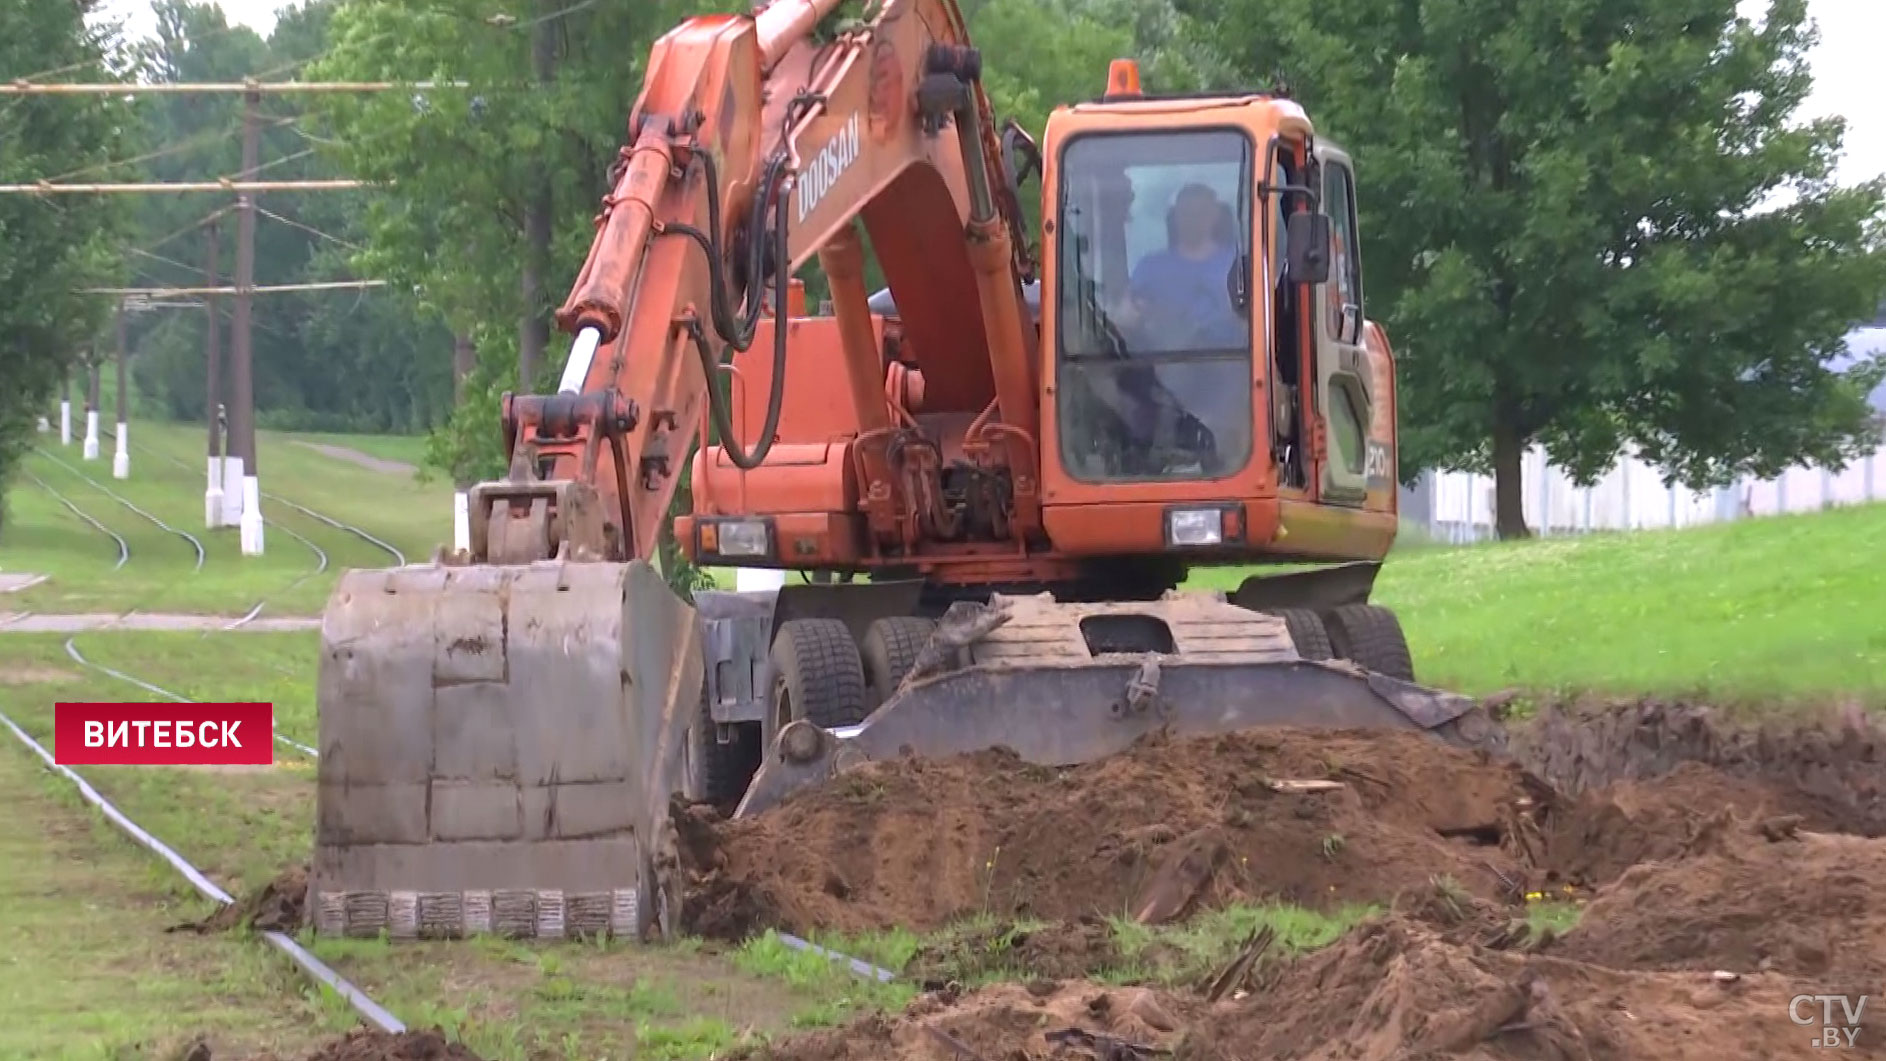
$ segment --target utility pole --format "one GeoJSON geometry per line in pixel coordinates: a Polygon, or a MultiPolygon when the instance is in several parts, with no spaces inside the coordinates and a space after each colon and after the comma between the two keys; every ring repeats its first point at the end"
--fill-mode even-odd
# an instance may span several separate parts
{"type": "MultiPolygon", "coordinates": [[[[475,348],[470,334],[460,333],[455,335],[452,361],[455,407],[462,406],[470,375],[475,367],[475,348]]],[[[453,520],[453,552],[469,550],[469,483],[463,476],[455,477],[453,520]]]]}
{"type": "MultiPolygon", "coordinates": [[[[208,429],[205,504],[205,527],[215,529],[225,525],[224,462],[219,412],[222,407],[220,332],[220,319],[217,296],[205,295],[206,319],[206,396],[205,417],[208,429]]],[[[220,285],[219,262],[219,225],[212,219],[207,226],[207,243],[205,255],[205,284],[212,288],[220,285]]]]}
{"type": "Polygon", "coordinates": [[[122,480],[128,478],[130,465],[128,446],[127,383],[127,326],[124,300],[118,302],[115,317],[116,341],[116,424],[113,478],[122,480]]]}
{"type": "Polygon", "coordinates": [[[86,413],[86,432],[83,444],[82,455],[83,460],[88,461],[97,460],[99,452],[98,424],[100,395],[100,367],[94,354],[88,352],[87,359],[89,372],[86,413]]]}
{"type": "MultiPolygon", "coordinates": [[[[259,464],[255,445],[252,364],[252,289],[254,285],[255,193],[247,190],[238,196],[238,226],[231,376],[231,451],[235,454],[241,492],[240,513],[241,552],[245,555],[260,555],[263,551],[263,527],[259,503],[259,464]]],[[[257,170],[259,149],[259,93],[252,91],[244,93],[242,171],[239,179],[249,180],[257,170]]],[[[225,476],[225,490],[236,488],[225,476]]]]}
{"type": "MultiPolygon", "coordinates": [[[[532,394],[534,376],[549,344],[550,323],[543,306],[546,275],[549,269],[554,207],[550,181],[541,179],[525,203],[524,230],[525,246],[521,285],[522,314],[519,327],[519,393],[532,394]]],[[[547,94],[556,77],[558,29],[554,16],[565,0],[536,0],[540,15],[532,29],[532,66],[538,92],[547,94]]]]}

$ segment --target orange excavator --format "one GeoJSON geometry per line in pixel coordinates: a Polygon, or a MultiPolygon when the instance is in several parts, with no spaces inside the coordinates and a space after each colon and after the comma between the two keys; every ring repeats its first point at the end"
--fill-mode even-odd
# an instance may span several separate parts
{"type": "Polygon", "coordinates": [[[473,488],[470,554],[342,577],[324,617],[319,697],[321,760],[311,910],[318,932],[411,936],[663,934],[676,930],[675,799],[714,800],[751,815],[859,761],[1006,746],[1035,764],[1070,765],[1116,753],[1155,729],[1190,735],[1266,725],[1415,728],[1470,745],[1498,740],[1472,701],[1418,685],[1397,618],[1368,599],[1397,527],[1394,359],[1383,331],[1363,316],[1354,169],[1293,100],[1264,92],[1175,97],[1144,93],[1132,61],[1115,61],[1099,98],[1054,110],[1040,148],[1016,124],[997,125],[955,0],[877,0],[841,21],[838,0],[774,0],[751,15],[696,16],[655,42],[584,266],[556,321],[574,340],[557,394],[506,396],[501,415],[509,475],[473,488]],[[793,569],[805,580],[768,593],[701,591],[685,604],[650,564],[684,474],[694,501],[673,532],[695,564],[793,569]],[[1179,591],[1195,568],[1292,564],[1219,590],[1179,591]],[[830,307],[812,316],[794,272],[817,257],[830,307]],[[1031,178],[1041,189],[1038,240],[1021,205],[1031,178]],[[872,256],[887,287],[867,290],[872,256]]]}

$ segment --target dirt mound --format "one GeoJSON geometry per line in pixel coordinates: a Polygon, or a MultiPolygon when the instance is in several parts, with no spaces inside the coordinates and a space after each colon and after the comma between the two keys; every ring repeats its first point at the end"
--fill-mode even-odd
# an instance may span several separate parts
{"type": "Polygon", "coordinates": [[[942,1059],[986,1058],[1007,1061],[1042,1061],[1046,1059],[1143,1058],[1151,1051],[1170,1049],[1185,1025],[1203,1013],[1201,1005],[1144,988],[1106,988],[1087,983],[1059,984],[1037,983],[1028,986],[1004,984],[966,995],[948,991],[919,996],[900,1017],[870,1016],[843,1028],[817,1031],[766,1047],[750,1048],[732,1058],[765,1058],[771,1061],[936,1061],[942,1059]],[[1121,1047],[1140,1047],[1136,1053],[1121,1047]]]}
{"type": "MultiPolygon", "coordinates": [[[[1247,1061],[1252,1058],[1342,1058],[1351,1061],[1395,1061],[1419,1057],[1520,1061],[1656,1058],[1672,1061],[1718,1061],[1722,1058],[1799,1056],[1821,1030],[1792,1023],[1787,1008],[1797,989],[1775,973],[1724,980],[1700,973],[1621,972],[1557,959],[1447,942],[1433,927],[1393,915],[1367,921],[1328,949],[1268,968],[1257,988],[1214,1004],[1147,988],[1108,988],[1086,983],[1003,985],[961,996],[946,992],[921,996],[899,1017],[872,1016],[846,1027],[807,1034],[746,1055],[784,1061],[922,1061],[973,1057],[1021,1060],[1172,1057],[1176,1061],[1247,1061]]],[[[1855,1056],[1880,1056],[1863,1027],[1855,1056]]]]}
{"type": "Polygon", "coordinates": [[[1509,731],[1508,753],[1561,793],[1576,794],[1634,781],[1658,779],[1660,789],[1700,810],[1728,803],[1756,816],[1799,814],[1810,830],[1886,836],[1886,721],[1852,706],[1757,723],[1738,720],[1706,705],[1648,699],[1630,702],[1589,701],[1543,707],[1535,717],[1509,731]]]}
{"type": "Polygon", "coordinates": [[[677,815],[682,863],[691,878],[682,919],[689,932],[734,939],[760,929],[865,931],[895,925],[926,932],[969,914],[1054,921],[1123,915],[1156,924],[1198,909],[1262,897],[1321,909],[1388,900],[1406,888],[1443,876],[1488,899],[1514,896],[1526,874],[1501,846],[1510,817],[1551,797],[1515,766],[1417,734],[1268,730],[1178,741],[1155,738],[1107,760],[1062,770],[1031,766],[1003,749],[946,759],[869,762],[752,819],[718,821],[698,807],[677,815]]]}
{"type": "Polygon", "coordinates": [[[1337,1056],[1364,1061],[1430,1056],[1487,1059],[1593,1059],[1654,1057],[1674,1060],[1796,1056],[1808,1050],[1817,1030],[1790,1022],[1787,1007],[1797,989],[1774,973],[1721,981],[1705,973],[1620,972],[1547,957],[1450,944],[1428,927],[1391,916],[1366,922],[1339,943],[1276,969],[1259,990],[1240,1001],[1218,1006],[1177,1046],[1175,1056],[1190,1061],[1337,1056]]]}
{"type": "Polygon", "coordinates": [[[223,906],[202,921],[174,926],[167,931],[187,931],[209,933],[234,930],[246,922],[257,932],[276,931],[292,935],[303,927],[308,886],[306,866],[297,866],[284,871],[263,887],[223,906]]]}
{"type": "Polygon", "coordinates": [[[1725,837],[1710,853],[1672,863],[1642,865],[1625,874],[1589,905],[1578,925],[1562,938],[1554,954],[1617,968],[1770,971],[1811,980],[1819,993],[1877,994],[1886,984],[1886,840],[1804,833],[1791,836],[1771,820],[1764,833],[1744,827],[1725,837]]]}
{"type": "MultiPolygon", "coordinates": [[[[375,1030],[357,1029],[340,1038],[328,1041],[299,1061],[485,1061],[463,1045],[450,1041],[441,1031],[411,1031],[395,1034],[375,1030]]],[[[272,1054],[266,1054],[249,1061],[285,1061],[272,1054]]],[[[206,1055],[190,1061],[211,1061],[206,1055]]]]}

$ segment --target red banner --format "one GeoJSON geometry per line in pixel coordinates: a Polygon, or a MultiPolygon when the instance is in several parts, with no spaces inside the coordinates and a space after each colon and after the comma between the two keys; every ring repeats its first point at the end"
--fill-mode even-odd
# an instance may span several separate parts
{"type": "Polygon", "coordinates": [[[62,765],[269,765],[273,763],[273,712],[271,703],[60,703],[55,704],[54,759],[62,765]]]}

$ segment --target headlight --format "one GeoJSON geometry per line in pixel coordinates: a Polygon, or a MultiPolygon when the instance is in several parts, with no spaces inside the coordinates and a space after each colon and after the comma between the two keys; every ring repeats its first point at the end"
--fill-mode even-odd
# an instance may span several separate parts
{"type": "Polygon", "coordinates": [[[728,520],[703,523],[700,528],[701,552],[727,557],[766,558],[771,554],[769,528],[765,520],[728,520]]]}
{"type": "Polygon", "coordinates": [[[1223,544],[1222,511],[1216,508],[1202,509],[1175,509],[1167,512],[1166,527],[1167,544],[1175,546],[1205,546],[1223,544]]]}

